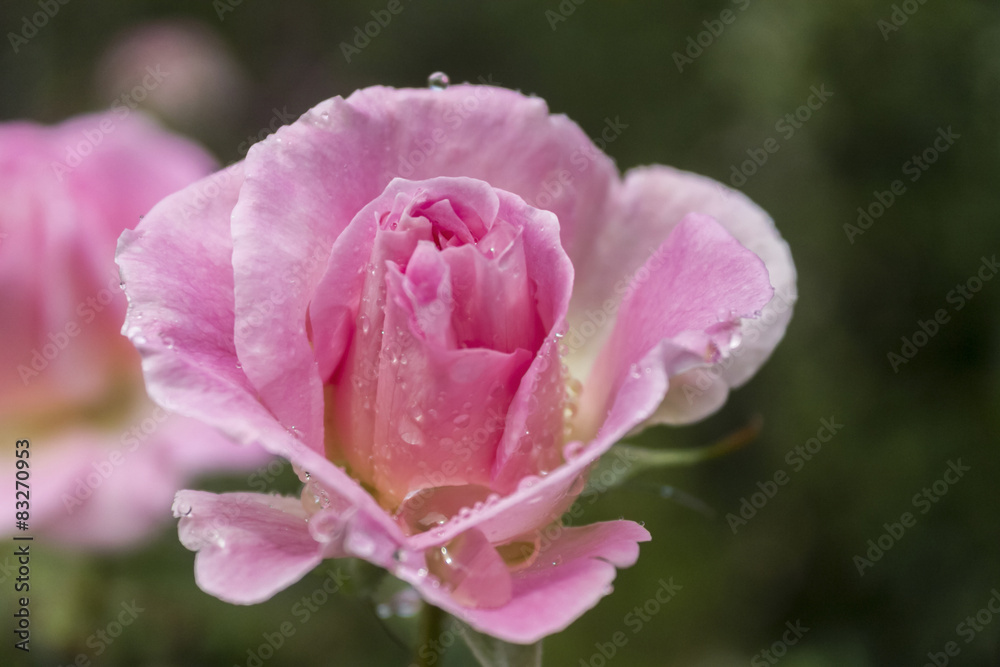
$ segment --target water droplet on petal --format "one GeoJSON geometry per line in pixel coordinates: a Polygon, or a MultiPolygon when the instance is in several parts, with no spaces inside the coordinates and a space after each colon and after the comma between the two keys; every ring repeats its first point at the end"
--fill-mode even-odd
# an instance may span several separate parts
{"type": "Polygon", "coordinates": [[[518,538],[514,541],[496,547],[497,551],[501,556],[510,571],[515,572],[525,569],[533,564],[537,559],[541,550],[541,532],[535,532],[535,534],[518,538]]]}
{"type": "Polygon", "coordinates": [[[427,551],[426,556],[428,570],[450,589],[452,597],[462,605],[480,608],[495,608],[506,604],[512,597],[512,581],[506,563],[480,530],[469,530],[445,545],[427,551]]]}
{"type": "Polygon", "coordinates": [[[449,86],[450,82],[448,75],[443,72],[438,71],[431,74],[428,78],[428,86],[433,90],[444,90],[449,86]]]}
{"type": "Polygon", "coordinates": [[[465,414],[461,414],[456,416],[453,422],[456,427],[463,428],[469,425],[470,421],[469,415],[465,414]]]}
{"type": "Polygon", "coordinates": [[[433,487],[413,491],[404,499],[394,517],[398,524],[409,534],[421,533],[443,525],[464,508],[468,512],[469,507],[488,498],[491,492],[488,488],[476,485],[433,487]]]}
{"type": "Polygon", "coordinates": [[[361,330],[363,334],[367,334],[370,329],[370,321],[368,317],[362,314],[359,319],[361,330]]]}

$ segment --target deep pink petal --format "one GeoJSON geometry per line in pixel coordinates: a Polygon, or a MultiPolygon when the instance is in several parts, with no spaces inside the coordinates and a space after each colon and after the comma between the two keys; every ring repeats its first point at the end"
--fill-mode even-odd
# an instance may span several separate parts
{"type": "Polygon", "coordinates": [[[413,304],[404,293],[405,278],[396,269],[387,275],[387,300],[377,393],[374,400],[375,420],[374,440],[379,446],[373,450],[374,485],[393,507],[412,491],[429,487],[469,484],[488,486],[501,426],[517,382],[531,361],[531,354],[523,348],[507,353],[484,348],[446,349],[422,340],[418,333],[413,304]]]}
{"type": "Polygon", "coordinates": [[[320,544],[310,534],[305,512],[298,499],[251,493],[232,493],[219,495],[195,491],[182,491],[177,494],[173,507],[174,515],[180,518],[179,535],[183,545],[196,553],[195,566],[196,581],[202,590],[232,604],[254,604],[266,600],[298,580],[324,559],[320,544]]]}
{"type": "MultiPolygon", "coordinates": [[[[563,440],[563,403],[565,396],[565,379],[557,343],[563,330],[574,278],[574,269],[559,241],[558,228],[559,221],[546,213],[527,210],[531,223],[523,227],[524,250],[531,277],[536,287],[534,292],[543,327],[547,334],[522,382],[507,414],[504,436],[499,448],[493,474],[495,487],[503,492],[510,492],[520,478],[550,470],[561,461],[560,444],[563,440]]],[[[504,207],[519,208],[520,203],[513,198],[503,197],[504,207]]]]}

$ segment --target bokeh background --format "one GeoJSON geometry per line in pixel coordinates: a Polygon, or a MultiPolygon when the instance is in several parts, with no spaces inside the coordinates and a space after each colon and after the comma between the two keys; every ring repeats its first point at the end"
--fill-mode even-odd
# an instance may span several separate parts
{"type": "MultiPolygon", "coordinates": [[[[626,517],[643,521],[654,536],[635,567],[619,573],[614,593],[565,632],[545,640],[546,665],[725,666],[776,664],[792,667],[923,665],[953,640],[960,652],[949,665],[1000,665],[1000,614],[980,613],[974,633],[958,625],[983,610],[1000,583],[1000,453],[1000,279],[986,282],[968,299],[954,293],[1000,252],[1000,7],[994,0],[806,1],[799,0],[490,2],[399,0],[400,12],[365,41],[356,36],[388,6],[386,1],[70,0],[16,52],[11,38],[39,8],[36,0],[5,0],[0,7],[0,118],[55,122],[78,113],[109,108],[158,64],[170,74],[137,106],[209,147],[223,164],[242,158],[250,144],[322,99],[374,84],[421,86],[436,69],[461,82],[486,80],[539,95],[597,138],[610,120],[623,128],[605,148],[622,170],[647,163],[666,163],[726,181],[772,137],[779,145],[740,187],[773,216],[797,260],[800,298],[791,327],[770,362],[715,415],[692,427],[655,429],[641,438],[644,445],[682,447],[709,444],[762,416],[760,437],[736,453],[690,468],[646,472],[587,507],[586,520],[626,517]],[[916,521],[860,576],[856,560],[907,511],[916,521]],[[726,519],[780,470],[789,480],[743,525],[726,519]],[[904,365],[888,359],[940,308],[949,318],[904,365]],[[906,188],[861,234],[845,229],[896,180],[906,188]],[[785,456],[817,435],[824,418],[843,425],[799,470],[785,456]],[[637,630],[633,608],[644,606],[670,577],[683,589],[637,630]],[[970,469],[931,505],[913,504],[957,460],[970,469]],[[807,103],[813,86],[831,94],[790,133],[779,121],[807,103]],[[957,136],[915,180],[911,162],[949,130],[957,136]],[[788,624],[808,629],[794,645],[780,645],[788,624]],[[627,640],[607,658],[613,637],[620,630],[627,640]]],[[[253,652],[287,620],[297,629],[262,665],[407,665],[410,659],[363,597],[337,593],[303,621],[292,608],[324,584],[324,567],[264,604],[235,608],[198,591],[192,578],[192,559],[168,522],[160,538],[138,552],[102,556],[75,554],[35,543],[32,652],[28,661],[13,652],[5,620],[1,664],[69,665],[80,656],[99,665],[254,665],[253,652]],[[92,637],[133,600],[144,610],[110,645],[92,637]]],[[[275,466],[270,489],[296,490],[288,466],[275,466]]],[[[203,489],[247,489],[247,478],[205,480],[203,489]]],[[[3,616],[9,619],[12,576],[3,571],[3,616]]],[[[461,648],[439,664],[473,664],[461,648]]],[[[394,619],[389,629],[406,635],[406,620],[394,619]]]]}

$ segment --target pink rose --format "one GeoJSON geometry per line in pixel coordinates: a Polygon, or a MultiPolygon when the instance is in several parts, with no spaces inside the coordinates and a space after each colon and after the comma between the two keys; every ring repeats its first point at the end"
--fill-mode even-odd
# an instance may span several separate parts
{"type": "Polygon", "coordinates": [[[413,585],[422,597],[491,636],[526,644],[564,628],[606,594],[618,568],[632,565],[648,532],[629,520],[566,528],[559,519],[582,489],[589,465],[626,433],[650,422],[695,420],[721,405],[729,389],[750,377],[781,338],[795,297],[792,257],[767,215],[743,196],[707,179],[659,166],[633,170],[622,182],[610,162],[567,117],[550,115],[542,100],[495,87],[463,85],[441,90],[367,89],[322,103],[251,150],[245,161],[164,200],[120,244],[119,259],[131,304],[127,325],[142,352],[150,394],[163,405],[214,424],[244,442],[257,442],[295,463],[305,484],[302,500],[267,495],[181,492],[174,503],[182,542],[197,554],[196,579],[203,590],[236,604],[260,602],[297,580],[326,557],[354,556],[370,561],[413,585]]]}
{"type": "MultiPolygon", "coordinates": [[[[0,336],[0,435],[7,448],[2,465],[2,490],[9,503],[15,500],[14,441],[28,438],[30,485],[28,531],[71,546],[121,547],[146,536],[167,517],[172,495],[195,473],[259,461],[262,454],[236,448],[201,423],[168,414],[145,398],[138,354],[120,332],[126,306],[114,260],[115,240],[159,199],[209,173],[216,165],[210,156],[190,142],[168,134],[126,109],[76,118],[51,128],[24,122],[0,123],[0,336]]],[[[15,530],[11,520],[4,522],[4,532],[15,530]]]]}

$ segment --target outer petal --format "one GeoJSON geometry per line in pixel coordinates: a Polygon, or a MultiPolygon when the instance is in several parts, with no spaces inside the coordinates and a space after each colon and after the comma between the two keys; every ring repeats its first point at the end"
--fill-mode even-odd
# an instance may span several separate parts
{"type": "Polygon", "coordinates": [[[509,642],[529,644],[564,629],[609,593],[609,587],[616,574],[616,568],[632,566],[638,558],[638,543],[650,540],[650,535],[644,528],[630,521],[614,521],[579,527],[565,527],[529,568],[513,574],[513,597],[506,605],[493,609],[470,608],[457,604],[448,593],[411,568],[400,568],[397,574],[414,585],[425,599],[468,623],[476,629],[509,642]]]}
{"type": "Polygon", "coordinates": [[[254,604],[265,600],[297,581],[324,559],[321,546],[311,535],[305,513],[298,499],[249,493],[214,494],[195,491],[182,491],[177,494],[173,509],[179,519],[179,537],[185,547],[198,552],[195,562],[195,578],[201,589],[225,601],[236,604],[254,604]]]}
{"type": "Polygon", "coordinates": [[[589,253],[574,255],[574,264],[588,266],[588,271],[581,271],[574,292],[569,343],[575,353],[567,360],[577,377],[586,377],[612,327],[603,324],[614,321],[622,292],[618,287],[627,284],[685,215],[695,212],[711,215],[738,241],[764,261],[775,293],[758,320],[742,322],[742,343],[735,353],[713,368],[693,371],[677,379],[655,421],[679,423],[703,417],[719,407],[732,387],[741,385],[762,365],[784,334],[796,299],[796,273],[789,249],[767,214],[744,195],[708,178],[662,166],[635,168],[628,173],[618,195],[618,204],[589,253]]]}
{"type": "MultiPolygon", "coordinates": [[[[662,341],[671,341],[673,345],[710,360],[729,353],[739,319],[751,317],[770,300],[773,293],[763,261],[735,241],[721,226],[708,216],[691,213],[678,224],[657,252],[636,276],[624,300],[611,338],[603,349],[585,385],[578,425],[584,434],[595,433],[616,394],[630,374],[650,371],[638,364],[662,341]]],[[[671,368],[668,378],[680,369],[671,368]]]]}
{"type": "Polygon", "coordinates": [[[234,265],[236,276],[237,348],[247,374],[266,405],[285,426],[296,426],[310,446],[321,452],[323,405],[320,379],[306,333],[306,308],[325,268],[332,244],[360,209],[380,194],[393,177],[422,180],[438,176],[460,176],[480,179],[558,214],[564,246],[573,244],[577,228],[589,231],[597,227],[580,222],[604,209],[615,174],[610,160],[598,151],[577,126],[563,116],[550,116],[543,100],[495,87],[459,85],[444,90],[371,88],[321,103],[292,125],[253,147],[247,158],[247,179],[233,215],[234,265]]]}
{"type": "Polygon", "coordinates": [[[282,426],[259,401],[254,388],[242,370],[234,348],[233,276],[230,261],[229,213],[235,203],[242,180],[242,164],[238,164],[161,201],[133,232],[124,233],[119,243],[118,261],[131,306],[123,329],[142,354],[148,394],[165,409],[202,420],[244,443],[254,442],[312,472],[318,483],[386,526],[386,530],[402,534],[364,489],[337,467],[299,441],[294,432],[282,426]]]}

